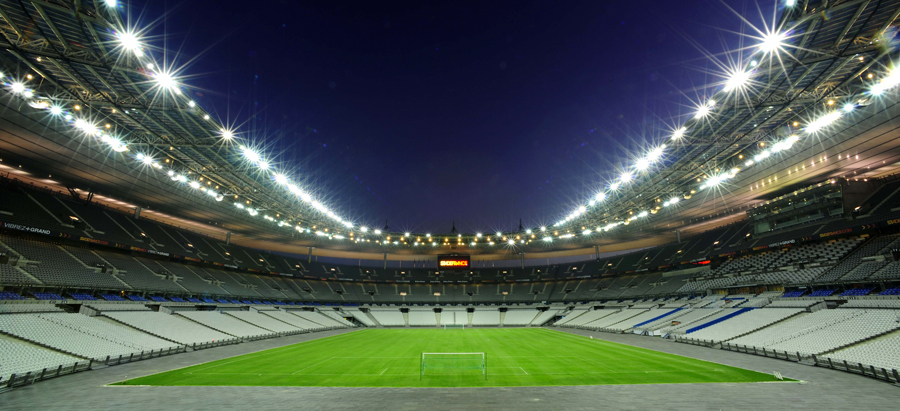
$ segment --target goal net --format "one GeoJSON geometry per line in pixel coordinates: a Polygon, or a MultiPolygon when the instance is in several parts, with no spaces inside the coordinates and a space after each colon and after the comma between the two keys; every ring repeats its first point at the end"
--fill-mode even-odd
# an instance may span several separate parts
{"type": "Polygon", "coordinates": [[[444,324],[444,329],[465,329],[465,325],[463,324],[444,324]]]}
{"type": "Polygon", "coordinates": [[[425,376],[442,375],[469,376],[476,376],[486,378],[486,364],[485,355],[482,351],[478,353],[423,353],[421,360],[420,379],[425,376]]]}

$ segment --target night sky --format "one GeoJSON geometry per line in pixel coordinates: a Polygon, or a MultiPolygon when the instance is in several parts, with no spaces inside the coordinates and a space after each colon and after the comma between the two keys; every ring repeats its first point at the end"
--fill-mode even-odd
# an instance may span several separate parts
{"type": "Polygon", "coordinates": [[[752,31],[736,14],[742,14],[754,25],[773,21],[774,2],[716,1],[576,1],[443,2],[436,4],[319,1],[161,1],[125,3],[129,19],[139,27],[150,27],[146,37],[155,54],[176,67],[198,103],[222,121],[237,126],[239,136],[266,145],[268,157],[281,159],[277,166],[288,169],[340,215],[363,225],[381,227],[388,218],[392,230],[447,232],[453,220],[461,232],[513,230],[521,217],[526,226],[550,225],[594,193],[632,153],[658,143],[693,111],[692,102],[713,91],[706,85],[722,81],[721,70],[711,57],[727,63],[730,51],[756,43],[741,36],[752,31]]]}

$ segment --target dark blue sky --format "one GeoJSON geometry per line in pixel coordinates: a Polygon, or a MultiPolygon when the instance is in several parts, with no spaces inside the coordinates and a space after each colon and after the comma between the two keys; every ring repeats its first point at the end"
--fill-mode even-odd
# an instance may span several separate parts
{"type": "Polygon", "coordinates": [[[634,148],[660,140],[665,132],[690,112],[689,101],[705,93],[702,86],[722,79],[708,73],[718,69],[706,55],[740,47],[740,33],[748,30],[728,5],[757,25],[761,20],[758,6],[772,21],[773,3],[699,1],[563,2],[554,1],[462,2],[392,5],[330,1],[190,1],[132,3],[127,10],[140,26],[152,25],[149,44],[166,48],[166,60],[184,68],[185,84],[193,88],[197,102],[222,120],[238,124],[240,135],[267,144],[302,181],[324,195],[324,202],[342,215],[367,225],[381,226],[387,218],[393,230],[448,231],[452,221],[465,231],[513,229],[522,217],[527,225],[551,224],[593,193],[634,148]]]}

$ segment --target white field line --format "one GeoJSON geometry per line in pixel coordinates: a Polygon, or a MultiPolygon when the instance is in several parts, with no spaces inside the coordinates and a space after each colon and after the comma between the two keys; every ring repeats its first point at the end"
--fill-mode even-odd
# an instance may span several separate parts
{"type": "Polygon", "coordinates": [[[383,375],[388,369],[389,368],[384,368],[386,369],[382,371],[379,375],[383,375]]]}
{"type": "Polygon", "coordinates": [[[299,370],[291,374],[291,375],[295,375],[300,372],[307,369],[312,367],[326,362],[334,359],[336,357],[331,357],[329,358],[314,364],[310,365],[299,370]]]}
{"type": "Polygon", "coordinates": [[[526,375],[530,375],[521,367],[518,368],[521,369],[526,375]]]}

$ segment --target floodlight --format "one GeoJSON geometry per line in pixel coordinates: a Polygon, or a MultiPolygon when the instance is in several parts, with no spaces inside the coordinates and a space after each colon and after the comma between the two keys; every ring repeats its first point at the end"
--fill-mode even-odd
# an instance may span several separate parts
{"type": "Polygon", "coordinates": [[[124,32],[119,34],[119,40],[123,48],[134,52],[140,56],[139,52],[141,47],[140,43],[137,37],[134,33],[130,32],[124,32]]]}
{"type": "Polygon", "coordinates": [[[175,79],[172,74],[164,71],[156,73],[156,80],[158,84],[161,88],[168,89],[172,89],[176,87],[176,83],[175,79]]]}
{"type": "Polygon", "coordinates": [[[786,38],[786,33],[771,33],[764,36],[762,42],[759,46],[760,50],[765,53],[768,53],[776,51],[784,46],[783,42],[786,38]]]}
{"type": "Polygon", "coordinates": [[[730,91],[742,88],[749,80],[751,73],[750,71],[735,70],[729,77],[725,84],[724,91],[730,91]]]}

